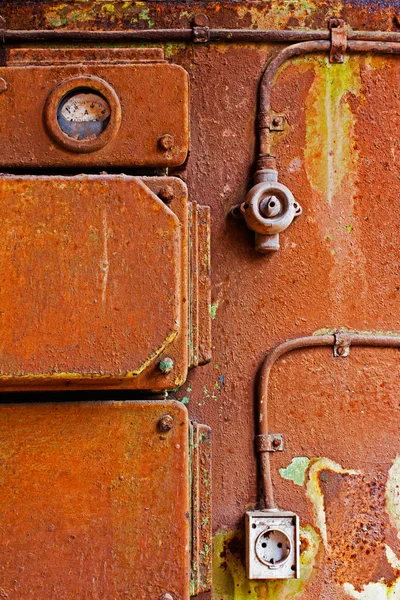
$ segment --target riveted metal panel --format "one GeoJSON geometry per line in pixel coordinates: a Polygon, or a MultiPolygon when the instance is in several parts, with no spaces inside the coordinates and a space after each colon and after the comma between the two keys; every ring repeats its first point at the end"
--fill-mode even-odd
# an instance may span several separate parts
{"type": "Polygon", "coordinates": [[[178,401],[63,403],[1,405],[0,410],[0,589],[4,598],[23,600],[69,600],[73,598],[122,600],[143,598],[157,600],[164,592],[180,600],[189,598],[189,509],[188,417],[186,409],[178,401]],[[159,420],[167,414],[172,418],[172,429],[160,431],[159,420]]]}

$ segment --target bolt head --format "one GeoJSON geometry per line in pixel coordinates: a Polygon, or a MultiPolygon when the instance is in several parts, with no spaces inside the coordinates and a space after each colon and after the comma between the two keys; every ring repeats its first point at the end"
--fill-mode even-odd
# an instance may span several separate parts
{"type": "Polygon", "coordinates": [[[342,346],[338,346],[336,351],[338,355],[343,356],[346,352],[346,348],[342,346]]]}
{"type": "Polygon", "coordinates": [[[173,417],[170,415],[165,415],[159,420],[158,425],[158,429],[162,432],[167,432],[171,430],[173,426],[174,422],[173,417]]]}
{"type": "Polygon", "coordinates": [[[175,195],[174,191],[172,187],[168,185],[167,185],[160,189],[160,190],[158,195],[161,200],[167,204],[168,204],[174,199],[175,195]]]}
{"type": "Polygon", "coordinates": [[[161,138],[160,137],[158,142],[160,148],[165,151],[168,151],[172,149],[174,145],[174,140],[173,136],[169,134],[165,134],[161,138]]]}
{"type": "Polygon", "coordinates": [[[197,27],[206,27],[209,25],[209,21],[208,16],[202,13],[198,13],[200,14],[195,15],[193,21],[193,25],[197,27]]]}
{"type": "Polygon", "coordinates": [[[281,440],[278,438],[274,438],[272,442],[273,447],[277,448],[278,447],[281,445],[281,440]]]}
{"type": "Polygon", "coordinates": [[[171,372],[173,370],[174,366],[174,362],[172,358],[168,356],[167,356],[163,358],[162,358],[158,364],[158,366],[160,370],[163,374],[167,374],[171,372]]]}
{"type": "Polygon", "coordinates": [[[275,126],[279,126],[281,121],[279,117],[275,117],[272,121],[272,124],[275,126]]]}

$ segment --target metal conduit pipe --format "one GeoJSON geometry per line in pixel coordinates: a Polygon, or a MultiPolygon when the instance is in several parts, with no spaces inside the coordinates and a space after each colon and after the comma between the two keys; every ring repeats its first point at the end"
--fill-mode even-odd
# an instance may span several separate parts
{"type": "MultiPolygon", "coordinates": [[[[269,62],[264,72],[261,80],[260,95],[259,130],[259,147],[260,161],[265,156],[270,156],[270,132],[269,128],[270,124],[271,95],[275,77],[279,68],[288,60],[293,57],[318,52],[328,52],[331,47],[331,41],[315,40],[300,43],[285,47],[269,62]]],[[[261,164],[258,168],[263,168],[265,164],[261,164]]]]}
{"type": "Polygon", "coordinates": [[[331,62],[343,63],[345,52],[371,52],[388,55],[400,55],[400,42],[378,41],[379,37],[374,35],[372,41],[356,39],[349,39],[348,33],[344,25],[332,27],[330,40],[318,40],[306,41],[286,46],[269,61],[261,77],[258,122],[259,145],[254,184],[247,194],[245,202],[232,208],[233,217],[243,217],[249,229],[255,231],[255,250],[263,255],[280,249],[279,236],[292,222],[296,218],[302,214],[302,208],[289,189],[278,181],[278,172],[275,156],[271,154],[271,131],[283,131],[284,116],[271,115],[271,97],[273,86],[277,78],[280,67],[291,58],[312,53],[331,52],[331,62]]]}
{"type": "MultiPolygon", "coordinates": [[[[265,159],[269,158],[271,153],[270,132],[269,128],[270,124],[271,95],[274,82],[278,69],[289,59],[296,56],[321,52],[329,52],[331,48],[331,41],[316,40],[296,44],[286,47],[282,50],[270,61],[265,70],[261,80],[260,97],[259,128],[259,169],[265,168],[265,159]]],[[[394,42],[378,41],[378,39],[371,41],[355,39],[354,41],[349,34],[347,44],[347,51],[354,53],[371,52],[389,55],[400,55],[400,43],[394,42]]]]}
{"type": "MultiPolygon", "coordinates": [[[[110,30],[69,30],[65,29],[45,30],[16,30],[0,28],[0,43],[6,44],[19,43],[50,42],[88,43],[93,42],[99,43],[120,42],[166,42],[170,41],[183,42],[194,42],[193,28],[171,29],[134,29],[114,31],[110,30]]],[[[215,29],[207,27],[208,33],[207,42],[242,43],[275,43],[298,42],[316,40],[330,40],[331,34],[329,30],[277,30],[215,29]]],[[[350,31],[348,33],[348,40],[391,42],[400,42],[400,32],[362,31],[350,31]]]]}
{"type": "MultiPolygon", "coordinates": [[[[336,335],[340,335],[339,331],[338,334],[333,334],[317,336],[310,336],[293,339],[285,342],[278,346],[269,353],[264,360],[260,374],[258,392],[259,430],[259,435],[267,435],[269,432],[268,419],[268,389],[271,370],[278,359],[289,352],[299,349],[305,348],[329,346],[334,346],[336,342],[336,335]]],[[[345,333],[348,343],[354,346],[358,346],[384,348],[400,348],[400,336],[365,334],[345,333]]],[[[260,463],[262,490],[262,500],[266,509],[276,509],[272,480],[270,458],[270,452],[264,451],[260,453],[260,463]]]]}

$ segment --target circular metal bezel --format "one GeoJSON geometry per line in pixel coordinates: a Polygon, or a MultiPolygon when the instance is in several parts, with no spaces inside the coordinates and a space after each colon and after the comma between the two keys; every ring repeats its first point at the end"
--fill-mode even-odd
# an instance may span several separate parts
{"type": "Polygon", "coordinates": [[[78,76],[64,81],[51,91],[47,99],[44,111],[44,117],[47,128],[51,136],[59,145],[68,150],[79,153],[89,153],[99,150],[109,143],[117,134],[121,123],[121,107],[119,99],[114,89],[105,81],[95,76],[78,76]],[[78,91],[83,88],[90,90],[101,95],[108,102],[110,109],[110,115],[108,124],[102,132],[96,137],[89,139],[76,140],[68,136],[61,128],[58,121],[58,110],[60,104],[66,96],[75,90],[78,91]]]}

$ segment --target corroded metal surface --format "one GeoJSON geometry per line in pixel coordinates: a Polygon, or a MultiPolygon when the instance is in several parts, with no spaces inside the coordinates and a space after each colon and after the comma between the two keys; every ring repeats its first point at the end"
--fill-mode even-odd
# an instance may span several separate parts
{"type": "Polygon", "coordinates": [[[192,467],[191,476],[191,502],[192,518],[191,541],[191,595],[197,595],[211,589],[212,581],[212,481],[212,462],[211,457],[212,451],[211,447],[212,443],[210,427],[193,423],[191,434],[191,463],[192,467]]]}
{"type": "Polygon", "coordinates": [[[80,387],[93,385],[97,387],[122,386],[138,389],[166,389],[185,379],[188,362],[187,200],[185,187],[181,182],[170,181],[177,191],[175,204],[168,207],[137,177],[105,176],[54,177],[4,176],[0,181],[1,241],[2,267],[1,308],[2,351],[1,376],[3,389],[27,389],[31,385],[44,389],[54,386],[80,387]],[[167,351],[174,358],[175,368],[166,376],[157,367],[157,357],[167,351]]]}
{"type": "Polygon", "coordinates": [[[83,598],[93,600],[101,598],[158,600],[164,592],[174,598],[187,600],[189,593],[189,495],[188,420],[186,408],[176,402],[137,402],[123,402],[1,405],[0,410],[0,485],[1,489],[0,534],[0,595],[10,600],[83,598]],[[159,432],[158,423],[165,414],[171,415],[172,427],[166,432],[159,432]]]}
{"type": "MultiPolygon", "coordinates": [[[[213,491],[214,561],[214,596],[219,600],[270,600],[302,598],[306,600],[343,600],[395,596],[399,583],[394,558],[400,555],[397,536],[400,529],[398,488],[400,480],[398,429],[399,393],[398,351],[392,350],[357,349],[350,360],[334,359],[331,348],[306,350],[286,357],[271,376],[270,431],[285,431],[286,452],[274,457],[274,476],[283,507],[297,512],[302,520],[302,578],[296,582],[265,585],[247,581],[244,574],[244,541],[240,525],[244,510],[255,505],[258,493],[254,469],[254,377],[267,351],[283,342],[324,328],[329,335],[341,325],[353,330],[397,332],[399,308],[398,269],[398,149],[400,67],[398,59],[370,54],[346,56],[343,64],[329,64],[327,56],[298,57],[282,66],[271,96],[272,113],[288,117],[283,131],[275,134],[271,150],[278,155],[280,179],[300,199],[304,215],[283,240],[283,252],[266,259],[255,255],[250,232],[226,217],[231,207],[244,201],[254,168],[257,95],[261,72],[281,46],[240,44],[197,45],[162,42],[167,58],[187,68],[191,82],[191,152],[188,162],[178,171],[190,187],[190,199],[211,206],[213,289],[210,313],[213,320],[213,360],[205,369],[193,371],[179,393],[194,419],[208,423],[214,431],[213,491]]],[[[395,42],[399,34],[398,5],[392,1],[352,0],[344,2],[298,1],[191,3],[121,2],[3,2],[1,10],[10,29],[141,30],[160,28],[186,29],[188,37],[195,12],[206,12],[212,28],[323,30],[329,42],[328,18],[344,18],[352,30],[386,31],[395,42]]]]}
{"type": "MultiPolygon", "coordinates": [[[[128,49],[125,59],[122,50],[117,50],[114,60],[118,57],[123,61],[119,64],[113,64],[113,54],[110,50],[111,60],[102,64],[88,60],[97,56],[91,49],[83,61],[72,64],[56,62],[51,66],[46,66],[49,61],[49,51],[43,52],[44,66],[40,64],[40,50],[31,50],[31,66],[26,65],[30,51],[12,53],[12,66],[0,67],[0,75],[8,84],[7,90],[0,95],[0,113],[9,117],[0,122],[0,167],[5,168],[21,168],[78,167],[82,169],[113,166],[124,167],[164,167],[181,165],[186,158],[188,149],[188,74],[180,67],[161,60],[149,61],[145,54],[143,62],[128,62],[133,53],[128,49]],[[95,86],[97,78],[103,80],[116,99],[111,105],[111,118],[103,134],[110,132],[105,147],[90,147],[85,154],[71,152],[71,147],[60,144],[61,130],[58,136],[53,132],[57,127],[57,104],[70,89],[95,86]],[[170,147],[164,149],[158,141],[168,134],[172,141],[170,147]],[[114,131],[113,122],[118,118],[118,129],[114,131]],[[18,66],[18,55],[22,60],[23,67],[18,66]],[[115,106],[118,102],[118,112],[115,106]]],[[[108,99],[107,92],[100,91],[108,99]]],[[[96,144],[96,138],[89,143],[96,144]]],[[[79,143],[73,140],[69,143],[79,143]]]]}
{"type": "MultiPolygon", "coordinates": [[[[277,360],[289,352],[300,349],[330,346],[334,347],[334,356],[348,356],[350,345],[380,348],[400,348],[400,335],[380,335],[376,333],[360,334],[343,333],[339,332],[334,334],[310,336],[289,340],[283,343],[268,354],[262,364],[260,375],[258,396],[259,400],[259,425],[260,435],[256,436],[256,442],[260,439],[269,438],[268,433],[268,389],[271,370],[277,360]]],[[[262,478],[263,502],[265,507],[271,509],[276,507],[274,497],[269,454],[271,448],[266,444],[257,445],[257,451],[261,453],[260,458],[260,469],[262,478]]]]}

